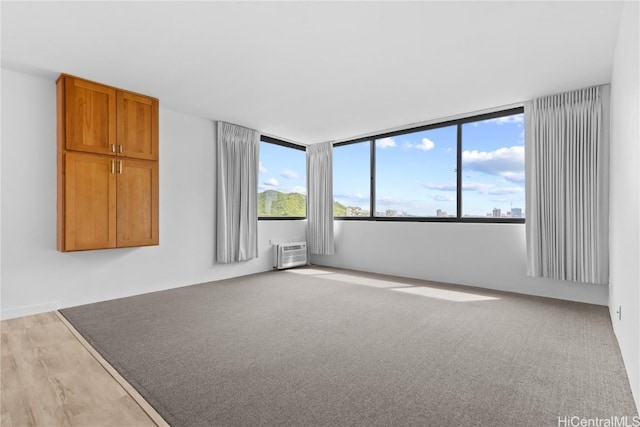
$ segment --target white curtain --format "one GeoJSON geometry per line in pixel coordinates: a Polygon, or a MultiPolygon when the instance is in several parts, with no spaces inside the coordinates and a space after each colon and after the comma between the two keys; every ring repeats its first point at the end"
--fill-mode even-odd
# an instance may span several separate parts
{"type": "Polygon", "coordinates": [[[333,147],[330,142],[316,144],[307,146],[307,165],[308,187],[307,207],[309,251],[311,254],[332,255],[334,250],[333,209],[332,159],[333,147]]]}
{"type": "Polygon", "coordinates": [[[259,162],[259,140],[260,134],[256,131],[228,123],[222,122],[217,122],[217,195],[216,258],[219,263],[226,263],[247,260],[257,257],[257,189],[259,162]]]}
{"type": "Polygon", "coordinates": [[[527,201],[526,222],[528,275],[580,282],[599,284],[608,284],[608,175],[609,129],[608,96],[609,86],[589,88],[537,99],[525,105],[526,127],[526,193],[527,201]]]}

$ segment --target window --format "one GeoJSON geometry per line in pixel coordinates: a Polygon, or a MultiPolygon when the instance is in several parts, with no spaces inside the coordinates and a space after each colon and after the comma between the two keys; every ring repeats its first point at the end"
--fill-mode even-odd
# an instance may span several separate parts
{"type": "Polygon", "coordinates": [[[524,171],[524,115],[521,113],[466,123],[462,125],[462,213],[466,217],[523,218],[525,202],[524,171]]]}
{"type": "Polygon", "coordinates": [[[481,222],[523,222],[525,217],[524,156],[524,115],[521,107],[508,110],[440,123],[376,136],[364,141],[360,140],[339,143],[334,146],[334,217],[346,219],[481,222]]]}
{"type": "Polygon", "coordinates": [[[260,219],[273,218],[306,218],[306,153],[304,147],[263,136],[260,145],[259,179],[258,188],[258,215],[260,219]]]}
{"type": "Polygon", "coordinates": [[[371,151],[371,141],[363,141],[334,147],[333,156],[334,210],[334,217],[370,217],[370,189],[371,163],[370,159],[371,151]]]}
{"type": "Polygon", "coordinates": [[[457,131],[456,126],[443,127],[382,138],[375,141],[375,153],[376,171],[375,184],[376,188],[375,209],[375,217],[456,217],[456,153],[457,131]]]}

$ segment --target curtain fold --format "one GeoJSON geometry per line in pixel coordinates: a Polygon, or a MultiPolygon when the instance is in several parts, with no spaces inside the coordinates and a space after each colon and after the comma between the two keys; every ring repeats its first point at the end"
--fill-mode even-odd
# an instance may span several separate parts
{"type": "Polygon", "coordinates": [[[228,263],[247,260],[257,257],[257,189],[259,161],[259,142],[260,134],[256,131],[225,122],[217,122],[217,202],[216,239],[216,260],[220,263],[228,263]]]}
{"type": "Polygon", "coordinates": [[[310,254],[332,255],[334,251],[333,208],[332,158],[333,148],[332,143],[327,142],[307,146],[307,164],[308,186],[307,208],[308,228],[308,246],[310,254]]]}
{"type": "Polygon", "coordinates": [[[609,148],[608,125],[608,87],[593,87],[533,100],[525,105],[526,131],[526,186],[527,208],[526,216],[527,252],[527,273],[531,276],[598,284],[608,284],[608,154],[609,148]]]}

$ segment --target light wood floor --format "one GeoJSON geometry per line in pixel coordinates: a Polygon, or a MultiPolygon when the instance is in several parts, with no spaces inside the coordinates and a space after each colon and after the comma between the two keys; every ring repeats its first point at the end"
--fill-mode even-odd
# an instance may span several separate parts
{"type": "Polygon", "coordinates": [[[7,320],[0,322],[1,340],[1,386],[0,390],[1,412],[0,424],[4,427],[23,426],[152,426],[164,424],[153,421],[130,395],[81,343],[55,312],[7,320]]]}

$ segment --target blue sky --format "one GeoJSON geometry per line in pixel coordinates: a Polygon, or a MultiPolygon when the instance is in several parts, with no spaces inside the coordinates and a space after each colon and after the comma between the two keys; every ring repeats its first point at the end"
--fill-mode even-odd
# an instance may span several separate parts
{"type": "MultiPolygon", "coordinates": [[[[376,140],[376,212],[391,210],[421,216],[435,216],[438,208],[450,215],[456,215],[456,125],[376,140]]],[[[484,216],[495,208],[500,208],[503,214],[512,208],[524,208],[524,135],[523,114],[463,124],[462,174],[463,184],[463,215],[484,216]]],[[[370,171],[369,142],[363,142],[334,148],[334,198],[345,205],[369,209],[369,193],[370,171]]],[[[260,157],[259,191],[273,189],[284,192],[298,192],[306,194],[305,152],[262,142],[260,157]]]]}
{"type": "Polygon", "coordinates": [[[286,193],[297,192],[297,193],[306,194],[306,155],[305,151],[288,148],[274,144],[261,142],[260,147],[260,168],[258,190],[260,192],[271,189],[286,193]]]}

